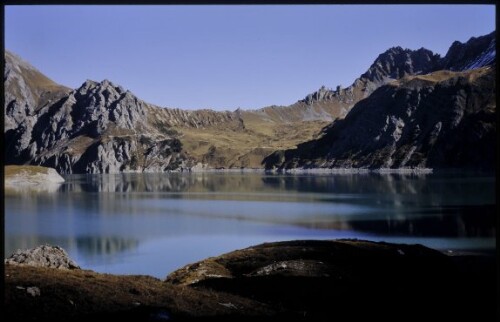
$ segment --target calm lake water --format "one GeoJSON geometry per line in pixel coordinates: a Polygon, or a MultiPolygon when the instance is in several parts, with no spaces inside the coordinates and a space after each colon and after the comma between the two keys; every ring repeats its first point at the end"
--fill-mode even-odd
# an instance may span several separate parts
{"type": "Polygon", "coordinates": [[[444,250],[495,251],[496,222],[495,177],[490,175],[472,174],[428,174],[424,175],[380,174],[300,175],[269,175],[253,173],[192,173],[188,174],[147,174],[77,175],[65,176],[67,182],[44,192],[26,191],[14,193],[6,191],[5,200],[5,251],[6,257],[18,248],[24,249],[45,243],[62,246],[81,267],[101,272],[121,274],[145,274],[163,278],[172,271],[185,265],[211,256],[265,242],[298,239],[322,239],[353,238],[392,242],[417,243],[444,250]]]}

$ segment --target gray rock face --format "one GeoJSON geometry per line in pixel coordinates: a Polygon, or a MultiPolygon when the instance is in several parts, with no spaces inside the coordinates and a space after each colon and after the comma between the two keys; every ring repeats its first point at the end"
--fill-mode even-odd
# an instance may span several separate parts
{"type": "Polygon", "coordinates": [[[400,47],[393,47],[380,55],[365,73],[355,80],[350,86],[343,88],[339,85],[335,90],[323,86],[296,103],[289,106],[269,106],[256,111],[268,116],[270,120],[288,122],[320,120],[325,121],[333,121],[346,115],[357,102],[367,97],[378,88],[390,82],[409,75],[424,74],[441,69],[441,60],[440,56],[424,48],[416,50],[404,49],[400,47]]]}
{"type": "MultiPolygon", "coordinates": [[[[454,42],[444,59],[423,48],[416,51],[394,47],[379,56],[366,73],[356,80],[351,87],[355,91],[361,88],[366,98],[354,106],[343,120],[337,120],[323,130],[323,137],[300,145],[295,149],[275,152],[262,161],[267,169],[322,168],[368,168],[435,167],[439,168],[462,167],[493,169],[496,161],[494,151],[496,130],[495,73],[495,39],[494,32],[488,35],[471,39],[466,43],[454,42]],[[458,71],[447,74],[444,70],[458,71]]],[[[305,100],[313,103],[315,98],[328,99],[332,92],[323,90],[305,100]]]]}
{"type": "Polygon", "coordinates": [[[404,49],[400,47],[393,47],[378,56],[374,63],[370,67],[367,72],[360,76],[361,78],[370,82],[374,88],[395,79],[399,79],[407,75],[425,74],[432,71],[439,69],[440,60],[440,56],[424,48],[415,51],[408,49],[404,49]]]}
{"type": "Polygon", "coordinates": [[[370,96],[357,104],[345,118],[332,123],[321,138],[300,145],[295,149],[276,152],[264,160],[267,169],[312,168],[465,168],[480,168],[493,169],[496,165],[494,150],[496,135],[495,71],[491,69],[481,69],[461,73],[439,72],[425,76],[404,79],[394,84],[384,86],[378,89],[370,96]]]}
{"type": "MultiPolygon", "coordinates": [[[[12,128],[5,133],[6,141],[11,143],[6,147],[7,163],[18,164],[28,163],[55,168],[60,173],[114,173],[124,171],[155,171],[176,170],[183,162],[184,158],[181,154],[182,147],[175,134],[164,130],[165,124],[161,129],[149,122],[148,112],[151,108],[128,91],[106,80],[99,83],[88,80],[79,88],[70,92],[56,102],[38,106],[30,100],[24,104],[29,107],[27,116],[21,117],[20,112],[12,113],[13,117],[9,117],[12,128]]],[[[19,110],[19,105],[15,102],[7,106],[6,110],[13,111],[19,110]]],[[[27,76],[16,78],[22,84],[27,76]]],[[[10,69],[7,76],[12,78],[10,69]]],[[[11,63],[15,66],[16,60],[11,63]]]]}
{"type": "Polygon", "coordinates": [[[307,104],[311,105],[314,101],[329,100],[330,100],[335,97],[338,93],[330,89],[328,89],[324,86],[322,86],[319,90],[313,93],[308,95],[304,100],[307,104]]]}
{"type": "Polygon", "coordinates": [[[5,260],[5,264],[14,265],[25,265],[30,266],[63,269],[78,269],[80,268],[68,255],[65,250],[58,246],[43,245],[27,250],[19,250],[6,259],[5,260]]]}
{"type": "Polygon", "coordinates": [[[442,59],[439,54],[435,54],[430,50],[423,48],[416,50],[404,49],[400,46],[391,48],[379,55],[369,69],[343,91],[339,85],[335,91],[323,86],[317,91],[308,95],[301,101],[310,106],[317,102],[340,101],[344,103],[353,103],[343,107],[348,110],[361,99],[367,97],[379,87],[397,79],[412,75],[421,75],[445,69],[447,70],[460,71],[495,65],[495,33],[493,32],[487,35],[476,38],[472,37],[467,43],[454,42],[447,53],[442,59]],[[361,90],[364,95],[356,95],[356,90],[361,90]]]}
{"type": "MultiPolygon", "coordinates": [[[[5,56],[4,84],[5,88],[5,104],[4,108],[5,122],[5,131],[16,130],[28,118],[32,117],[36,110],[41,107],[56,101],[68,93],[70,89],[55,83],[37,70],[31,65],[13,53],[6,51],[5,56]]],[[[25,127],[29,127],[32,120],[28,120],[25,127]]]]}
{"type": "Polygon", "coordinates": [[[455,41],[451,46],[445,57],[441,60],[441,68],[450,70],[459,71],[467,70],[495,64],[496,52],[495,46],[496,48],[495,32],[477,38],[473,37],[465,43],[455,41]]]}
{"type": "MultiPolygon", "coordinates": [[[[345,89],[338,86],[335,90],[324,87],[289,106],[271,106],[249,111],[219,112],[208,110],[187,111],[178,109],[164,109],[144,102],[129,92],[107,80],[101,82],[87,81],[79,88],[72,91],[53,82],[30,65],[11,53],[5,52],[6,66],[4,77],[5,91],[5,152],[7,164],[28,164],[52,167],[62,174],[79,173],[95,173],[176,171],[191,167],[204,160],[194,158],[183,152],[179,134],[172,127],[198,129],[215,128],[219,131],[245,131],[259,123],[287,125],[298,122],[313,121],[331,122],[345,117],[357,103],[371,95],[382,86],[405,77],[428,74],[444,69],[457,71],[468,70],[495,64],[495,37],[492,33],[483,37],[473,38],[464,44],[455,41],[444,59],[424,48],[415,51],[398,47],[391,48],[379,56],[366,72],[345,89]]],[[[390,142],[404,142],[409,120],[393,115],[385,115],[387,131],[392,131],[390,135],[383,131],[375,136],[377,144],[386,148],[390,156],[381,165],[393,167],[397,164],[414,164],[415,156],[420,153],[411,146],[400,163],[391,158],[397,152],[390,142]]],[[[446,128],[446,123],[435,124],[432,132],[435,137],[446,128]]],[[[271,156],[273,165],[284,161],[280,153],[271,156]]],[[[355,164],[372,164],[368,161],[358,160],[355,164]]],[[[426,80],[414,80],[412,84],[422,83],[426,80]]],[[[423,130],[419,124],[415,133],[423,130]]],[[[457,117],[454,122],[460,123],[461,117],[457,117]]],[[[373,151],[375,142],[368,149],[373,151]]]]}

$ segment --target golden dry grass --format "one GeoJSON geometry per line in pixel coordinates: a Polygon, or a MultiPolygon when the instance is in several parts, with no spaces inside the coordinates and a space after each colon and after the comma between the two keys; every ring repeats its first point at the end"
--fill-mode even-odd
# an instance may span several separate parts
{"type": "Polygon", "coordinates": [[[24,165],[8,165],[4,167],[5,178],[13,177],[14,176],[23,174],[32,175],[41,174],[45,174],[48,172],[48,168],[40,166],[24,165]]]}
{"type": "Polygon", "coordinates": [[[273,313],[267,306],[252,300],[220,292],[214,292],[207,290],[198,290],[188,287],[172,285],[150,276],[102,274],[87,270],[62,270],[51,268],[5,265],[5,276],[4,285],[5,305],[4,316],[8,316],[10,321],[36,320],[41,321],[63,321],[103,316],[128,317],[138,321],[146,320],[159,310],[166,312],[176,319],[217,316],[229,316],[233,314],[241,314],[266,316],[273,313]],[[38,287],[40,291],[40,296],[34,297],[26,293],[26,288],[33,286],[38,287]],[[231,306],[224,306],[219,303],[231,303],[238,311],[231,306]]]}
{"type": "Polygon", "coordinates": [[[216,127],[200,128],[175,128],[181,134],[180,139],[183,144],[183,150],[190,156],[201,162],[205,159],[213,167],[238,168],[242,167],[249,168],[262,168],[261,161],[275,150],[292,148],[300,143],[313,139],[328,122],[322,121],[297,122],[288,124],[284,123],[264,122],[253,119],[249,123],[245,122],[245,129],[220,129],[216,127]]]}
{"type": "Polygon", "coordinates": [[[464,77],[471,82],[491,71],[491,68],[487,67],[483,67],[475,69],[466,71],[458,71],[442,70],[423,75],[406,76],[401,79],[394,82],[393,85],[398,85],[411,84],[411,82],[420,81],[426,82],[430,84],[434,84],[440,82],[446,81],[453,78],[460,77],[464,77]]]}

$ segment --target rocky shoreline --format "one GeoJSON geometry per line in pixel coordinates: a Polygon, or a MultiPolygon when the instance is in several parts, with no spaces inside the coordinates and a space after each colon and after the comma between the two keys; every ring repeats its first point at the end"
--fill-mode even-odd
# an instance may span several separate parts
{"type": "Polygon", "coordinates": [[[125,318],[137,321],[275,321],[316,321],[374,319],[397,321],[412,319],[447,319],[493,321],[496,313],[496,262],[495,256],[459,255],[449,256],[438,251],[419,245],[379,243],[360,240],[338,240],[326,241],[304,240],[267,243],[235,251],[188,265],[171,273],[163,280],[147,276],[101,274],[80,268],[58,247],[43,246],[24,252],[18,252],[5,261],[5,315],[9,321],[86,321],[91,318],[125,318]]]}
{"type": "Polygon", "coordinates": [[[326,174],[367,174],[371,173],[386,174],[430,174],[434,172],[434,168],[354,168],[300,168],[278,169],[252,168],[200,168],[185,168],[181,170],[174,170],[169,172],[208,173],[255,173],[278,174],[319,174],[317,175],[326,174]]]}
{"type": "Polygon", "coordinates": [[[272,173],[295,174],[366,174],[370,173],[387,174],[429,174],[433,173],[434,169],[430,168],[364,168],[292,168],[286,169],[265,170],[266,173],[272,173]]]}

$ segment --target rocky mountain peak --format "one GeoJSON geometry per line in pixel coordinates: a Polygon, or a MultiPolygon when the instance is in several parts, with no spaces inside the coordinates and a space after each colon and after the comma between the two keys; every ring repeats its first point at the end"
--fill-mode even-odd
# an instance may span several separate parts
{"type": "Polygon", "coordinates": [[[413,81],[394,82],[380,87],[369,96],[355,105],[344,119],[337,120],[325,128],[321,137],[299,145],[295,148],[273,153],[264,159],[264,163],[268,169],[277,168],[283,170],[294,168],[361,168],[368,169],[391,168],[448,168],[493,169],[497,163],[494,151],[496,135],[495,69],[490,68],[481,68],[462,72],[440,71],[413,77],[413,81]]]}
{"type": "Polygon", "coordinates": [[[404,49],[400,46],[393,46],[385,51],[384,53],[380,54],[378,58],[382,57],[386,55],[392,55],[390,54],[397,55],[406,52],[407,52],[411,51],[408,49],[404,49]]]}
{"type": "Polygon", "coordinates": [[[135,130],[138,123],[144,123],[146,112],[146,103],[136,97],[130,92],[106,79],[100,82],[89,80],[85,82],[77,89],[71,92],[63,107],[69,111],[76,122],[83,127],[89,127],[89,122],[97,126],[94,132],[101,135],[111,125],[122,129],[135,130]]]}
{"type": "Polygon", "coordinates": [[[122,86],[116,85],[110,81],[106,79],[102,80],[104,81],[98,82],[91,80],[86,80],[77,90],[81,95],[101,93],[114,94],[114,96],[119,96],[127,92],[122,86]]]}
{"type": "Polygon", "coordinates": [[[465,43],[458,41],[453,42],[446,55],[442,60],[442,69],[457,71],[462,71],[495,64],[496,48],[495,32],[490,33],[490,34],[479,37],[472,37],[465,43]]]}
{"type": "MultiPolygon", "coordinates": [[[[22,163],[45,164],[56,169],[61,173],[94,173],[128,171],[164,171],[178,168],[185,158],[181,155],[181,143],[173,134],[165,130],[161,133],[149,123],[148,110],[152,107],[128,91],[106,79],[100,82],[87,80],[78,88],[68,92],[64,97],[34,110],[27,102],[29,116],[19,121],[19,125],[12,130],[5,133],[6,141],[11,143],[6,149],[7,163],[22,163]]],[[[18,104],[12,104],[14,112],[21,110],[18,104]]]]}
{"type": "Polygon", "coordinates": [[[326,100],[330,100],[338,94],[338,92],[336,92],[331,89],[327,88],[323,85],[323,86],[313,93],[307,95],[302,101],[309,105],[316,101],[326,100]]]}
{"type": "Polygon", "coordinates": [[[404,77],[405,75],[424,74],[434,70],[439,64],[440,56],[425,48],[421,48],[418,50],[403,49],[402,47],[399,46],[390,48],[378,56],[367,72],[360,77],[375,83],[380,84],[387,82],[388,79],[398,79],[404,77]]]}
{"type": "MultiPolygon", "coordinates": [[[[52,81],[13,53],[5,52],[6,67],[4,76],[5,94],[4,116],[5,122],[6,162],[14,164],[38,164],[56,168],[60,173],[140,171],[164,171],[192,165],[199,161],[214,166],[261,164],[262,158],[274,148],[287,148],[312,139],[327,122],[338,121],[348,117],[359,102],[372,102],[374,107],[390,107],[399,99],[401,109],[410,116],[415,106],[421,106],[422,116],[426,105],[452,106],[458,115],[491,103],[488,97],[493,97],[488,88],[495,85],[491,77],[480,83],[484,88],[451,96],[446,92],[430,95],[437,88],[456,89],[448,84],[457,84],[467,90],[477,85],[471,80],[483,75],[479,71],[466,77],[450,70],[465,70],[495,64],[495,38],[493,34],[472,39],[465,43],[455,42],[444,59],[427,49],[410,50],[399,46],[390,48],[378,56],[367,72],[354,81],[351,86],[330,88],[323,86],[291,106],[272,106],[253,111],[218,112],[210,110],[189,111],[178,109],[163,109],[140,100],[129,91],[107,79],[101,81],[87,80],[77,89],[71,90],[52,81]],[[421,103],[426,98],[429,103],[421,103]]],[[[393,124],[397,127],[394,137],[399,137],[400,123],[397,118],[387,120],[387,111],[367,108],[363,111],[377,111],[370,120],[380,116],[381,123],[388,124],[386,133],[393,124]]],[[[351,132],[365,133],[367,126],[373,123],[368,121],[351,132]]],[[[441,127],[441,122],[455,121],[455,117],[439,120],[436,130],[441,127]]],[[[390,139],[381,142],[386,146],[395,142],[390,139]]],[[[483,72],[494,72],[494,68],[482,68],[483,72]]],[[[405,124],[413,122],[413,118],[405,118],[405,124]]],[[[485,111],[487,121],[491,113],[485,111]]],[[[410,164],[407,160],[400,164],[410,164]]],[[[487,129],[483,132],[490,135],[487,129]]]]}

